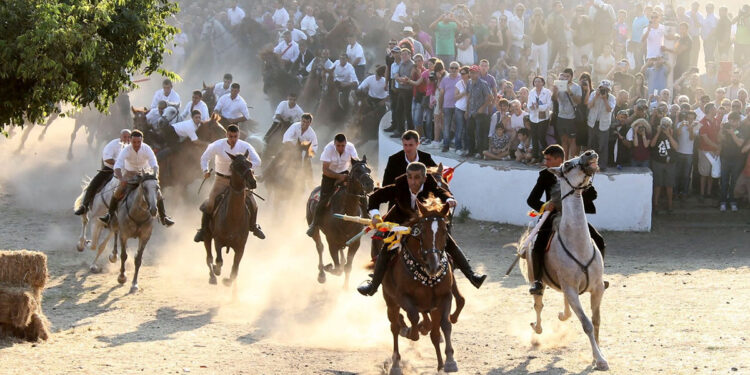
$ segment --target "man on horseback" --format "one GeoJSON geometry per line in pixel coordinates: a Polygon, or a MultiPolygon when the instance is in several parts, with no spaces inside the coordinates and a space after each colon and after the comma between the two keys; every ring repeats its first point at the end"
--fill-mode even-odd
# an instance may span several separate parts
{"type": "Polygon", "coordinates": [[[181,102],[180,97],[177,92],[173,90],[173,85],[171,79],[165,79],[162,85],[162,89],[156,91],[152,99],[151,108],[156,108],[160,101],[164,101],[170,103],[175,103],[179,106],[181,102]]]}
{"type": "Polygon", "coordinates": [[[86,213],[95,195],[99,189],[107,184],[111,179],[113,175],[113,168],[118,156],[122,149],[130,143],[131,133],[130,129],[123,129],[120,134],[120,137],[109,142],[104,148],[102,152],[102,167],[91,180],[86,188],[82,203],[74,213],[76,215],[82,215],[86,213]]]}
{"type": "Polygon", "coordinates": [[[199,140],[196,131],[201,124],[202,113],[197,109],[192,111],[191,117],[183,121],[170,125],[164,126],[162,130],[161,136],[164,141],[162,148],[157,154],[157,159],[162,161],[178,148],[183,141],[187,141],[198,144],[206,144],[206,142],[199,140]]]}
{"type": "MultiPolygon", "coordinates": [[[[439,198],[451,207],[456,207],[456,201],[449,192],[439,186],[433,177],[427,175],[425,164],[416,161],[409,163],[406,169],[406,173],[396,178],[393,184],[381,188],[375,191],[369,198],[368,208],[374,225],[384,220],[402,224],[406,222],[413,216],[417,214],[417,200],[421,201],[432,195],[439,198]],[[379,211],[379,206],[384,203],[393,203],[394,207],[382,220],[379,211]]],[[[372,279],[364,284],[357,288],[358,292],[366,296],[374,295],[381,283],[394,252],[387,250],[387,246],[383,246],[377,258],[372,279]]],[[[468,261],[452,237],[448,235],[446,250],[453,260],[456,267],[460,269],[471,283],[478,289],[487,277],[473,271],[468,261]]]]}
{"type": "MultiPolygon", "coordinates": [[[[236,124],[232,124],[227,127],[227,137],[211,143],[201,157],[201,166],[205,179],[210,178],[209,162],[213,157],[216,176],[207,201],[201,207],[202,215],[201,226],[194,238],[195,243],[203,241],[203,236],[209,225],[217,197],[230,187],[231,167],[231,156],[238,155],[249,152],[248,158],[252,164],[253,169],[261,167],[261,160],[254,147],[247,142],[239,139],[239,129],[236,124]]],[[[257,211],[258,207],[253,194],[247,194],[245,203],[250,213],[250,230],[257,238],[264,239],[265,235],[257,224],[257,211]]]]}
{"type": "Polygon", "coordinates": [[[230,89],[232,82],[233,77],[230,73],[226,73],[223,77],[223,81],[219,82],[214,85],[213,91],[215,96],[217,100],[226,94],[230,93],[230,89]]]}
{"type": "Polygon", "coordinates": [[[218,99],[214,112],[219,114],[222,118],[220,122],[223,126],[227,126],[231,124],[236,124],[238,125],[250,119],[247,103],[239,94],[240,90],[240,85],[237,83],[232,83],[229,95],[225,95],[218,99]]]}
{"type": "Polygon", "coordinates": [[[267,132],[264,138],[264,142],[268,143],[270,138],[280,129],[285,132],[288,126],[295,122],[300,121],[301,117],[304,113],[303,109],[297,104],[297,93],[290,93],[286,101],[281,101],[278,105],[275,112],[272,125],[267,132]]]}
{"type": "MultiPolygon", "coordinates": [[[[532,259],[534,280],[529,292],[534,295],[542,295],[544,286],[541,281],[543,271],[544,255],[553,232],[553,221],[560,212],[561,207],[560,186],[556,176],[548,170],[540,170],[538,179],[527,200],[527,204],[533,209],[540,212],[549,211],[549,215],[538,231],[532,252],[532,259]],[[546,198],[546,203],[541,200],[543,193],[546,198]]],[[[545,167],[550,168],[560,167],[565,159],[564,149],[559,145],[555,144],[547,147],[543,152],[545,167]]],[[[597,211],[593,202],[597,196],[596,190],[591,186],[583,191],[582,196],[584,204],[584,209],[587,214],[593,214],[597,211]]],[[[590,235],[604,258],[605,243],[603,238],[589,222],[588,226],[590,235]]]]}
{"type": "MultiPolygon", "coordinates": [[[[109,205],[109,211],[105,216],[98,218],[108,227],[111,219],[115,216],[119,200],[126,196],[129,191],[128,184],[129,179],[137,175],[147,168],[152,169],[154,175],[158,176],[159,167],[154,153],[150,146],[143,142],[143,134],[138,130],[134,130],[131,135],[131,143],[122,150],[119,154],[114,165],[114,175],[120,182],[111,199],[109,205]]],[[[158,193],[157,205],[158,213],[161,224],[168,227],[175,223],[165,212],[165,208],[162,195],[159,188],[158,193]]]]}
{"type": "Polygon", "coordinates": [[[321,216],[326,211],[328,201],[335,191],[336,185],[345,181],[350,168],[352,159],[359,159],[355,146],[350,142],[348,142],[344,134],[338,133],[334,138],[334,140],[327,144],[321,154],[320,159],[322,163],[322,178],[320,188],[320,198],[311,222],[307,231],[308,236],[313,237],[321,216]]]}
{"type": "Polygon", "coordinates": [[[203,93],[199,90],[195,90],[192,94],[192,101],[185,107],[180,115],[182,118],[186,120],[191,117],[194,110],[200,111],[201,117],[201,121],[205,121],[209,119],[209,112],[208,108],[206,104],[202,99],[203,93]]]}
{"type": "Polygon", "coordinates": [[[146,115],[146,121],[154,130],[158,129],[158,124],[164,113],[164,111],[167,107],[167,102],[162,100],[158,102],[156,108],[151,108],[146,115]]]}
{"type": "Polygon", "coordinates": [[[284,70],[288,71],[299,56],[299,52],[300,53],[298,44],[292,40],[291,32],[285,31],[283,34],[283,38],[274,49],[273,52],[279,56],[284,64],[284,70]]]}
{"type": "Polygon", "coordinates": [[[349,59],[346,53],[342,53],[339,60],[334,63],[333,71],[334,79],[334,85],[338,88],[339,92],[338,98],[340,107],[344,110],[348,110],[349,102],[349,93],[352,89],[357,87],[359,83],[354,67],[349,63],[349,59]]]}
{"type": "Polygon", "coordinates": [[[304,113],[301,117],[300,121],[293,123],[286,131],[283,136],[282,143],[288,143],[297,145],[303,142],[310,142],[312,151],[316,154],[318,147],[318,142],[316,134],[312,127],[313,116],[309,113],[304,113]]]}

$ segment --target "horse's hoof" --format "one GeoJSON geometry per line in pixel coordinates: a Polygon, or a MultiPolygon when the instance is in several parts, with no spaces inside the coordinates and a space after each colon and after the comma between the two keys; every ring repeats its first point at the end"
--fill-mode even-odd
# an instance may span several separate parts
{"type": "Polygon", "coordinates": [[[542,329],[541,325],[536,325],[536,324],[532,322],[530,325],[534,331],[535,333],[540,334],[542,333],[542,329]]]}
{"type": "Polygon", "coordinates": [[[454,314],[450,315],[450,320],[452,324],[456,324],[458,320],[458,315],[454,314]]]}
{"type": "Polygon", "coordinates": [[[120,274],[117,279],[118,283],[120,284],[124,284],[127,280],[127,278],[125,274],[120,274]]]}
{"type": "Polygon", "coordinates": [[[83,245],[80,243],[76,245],[76,248],[78,252],[82,252],[85,248],[85,245],[83,245]]]}
{"type": "Polygon", "coordinates": [[[90,272],[94,274],[97,274],[102,272],[101,267],[97,266],[99,265],[92,264],[90,267],[90,272]]]}
{"type": "Polygon", "coordinates": [[[223,278],[222,281],[223,285],[227,287],[231,286],[233,282],[233,280],[229,278],[223,278]]]}
{"type": "Polygon", "coordinates": [[[133,284],[135,285],[132,285],[129,292],[130,294],[134,294],[138,292],[140,288],[139,288],[137,284],[133,284]]]}
{"type": "Polygon", "coordinates": [[[317,278],[317,280],[320,284],[324,284],[326,282],[326,278],[325,273],[321,272],[320,272],[317,278]]]}
{"type": "Polygon", "coordinates": [[[445,365],[443,371],[447,373],[453,372],[457,372],[458,370],[457,364],[455,360],[449,359],[451,360],[446,360],[445,365]]]}
{"type": "Polygon", "coordinates": [[[216,277],[212,276],[211,276],[209,280],[209,284],[212,285],[217,285],[217,281],[216,277]]]}
{"type": "Polygon", "coordinates": [[[111,254],[108,258],[109,262],[111,263],[115,263],[117,260],[117,255],[115,254],[111,254]]]}
{"type": "Polygon", "coordinates": [[[222,266],[221,264],[217,264],[212,267],[213,271],[213,272],[216,276],[220,276],[221,274],[221,270],[222,266]]]}
{"type": "Polygon", "coordinates": [[[403,337],[408,338],[409,329],[408,327],[404,327],[402,326],[400,330],[399,335],[403,337]]]}
{"type": "Polygon", "coordinates": [[[560,321],[565,321],[571,316],[565,316],[565,314],[561,312],[559,314],[558,312],[558,317],[560,321]]]}
{"type": "Polygon", "coordinates": [[[389,375],[402,375],[402,371],[400,367],[391,367],[390,372],[389,370],[389,375]]]}
{"type": "Polygon", "coordinates": [[[601,360],[603,361],[595,361],[595,369],[599,371],[607,371],[610,369],[606,360],[601,360]]]}

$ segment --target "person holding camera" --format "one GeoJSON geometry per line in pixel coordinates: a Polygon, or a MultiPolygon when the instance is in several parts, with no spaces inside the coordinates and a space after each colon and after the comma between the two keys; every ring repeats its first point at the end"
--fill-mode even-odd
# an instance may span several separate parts
{"type": "Polygon", "coordinates": [[[612,119],[612,113],[616,103],[616,97],[610,93],[611,89],[611,82],[607,80],[602,80],[599,85],[598,90],[590,93],[587,103],[589,110],[587,122],[588,128],[588,148],[596,151],[599,156],[600,171],[605,171],[608,164],[609,144],[609,132],[612,119]]]}
{"type": "Polygon", "coordinates": [[[638,118],[632,122],[630,131],[628,129],[624,143],[625,146],[631,149],[630,165],[633,167],[639,167],[650,168],[650,153],[651,131],[651,127],[646,118],[638,118]]]}
{"type": "Polygon", "coordinates": [[[527,104],[529,111],[529,117],[531,124],[531,135],[533,151],[537,161],[542,160],[542,156],[541,151],[547,147],[546,135],[548,130],[550,110],[552,109],[552,94],[550,90],[545,87],[545,80],[540,76],[535,76],[532,81],[534,88],[529,93],[527,104]]]}
{"type": "Polygon", "coordinates": [[[679,144],[676,155],[676,187],[678,199],[681,200],[686,199],[689,192],[690,184],[692,173],[694,144],[695,138],[699,135],[700,125],[696,120],[696,113],[691,110],[689,111],[681,111],[678,115],[678,123],[676,131],[676,138],[679,144]]]}
{"type": "Polygon", "coordinates": [[[731,207],[732,213],[738,210],[736,202],[734,198],[734,188],[741,171],[742,173],[744,159],[742,154],[742,150],[747,136],[740,132],[740,112],[731,112],[728,117],[728,122],[722,124],[718,136],[720,147],[721,173],[720,186],[720,212],[726,212],[728,203],[731,207]]]}
{"type": "Polygon", "coordinates": [[[666,193],[667,205],[667,213],[673,213],[673,189],[675,182],[676,162],[675,153],[679,145],[678,141],[674,138],[673,121],[668,117],[664,116],[660,120],[655,134],[650,143],[651,153],[651,167],[653,174],[654,195],[653,196],[653,206],[655,214],[659,212],[659,202],[661,195],[663,189],[666,193]]]}
{"type": "Polygon", "coordinates": [[[567,67],[559,76],[559,80],[567,83],[567,89],[562,91],[555,85],[552,90],[552,100],[558,102],[558,108],[556,125],[556,134],[560,137],[562,146],[567,155],[576,155],[577,146],[576,145],[576,106],[581,104],[582,94],[581,86],[573,82],[573,70],[567,67]]]}

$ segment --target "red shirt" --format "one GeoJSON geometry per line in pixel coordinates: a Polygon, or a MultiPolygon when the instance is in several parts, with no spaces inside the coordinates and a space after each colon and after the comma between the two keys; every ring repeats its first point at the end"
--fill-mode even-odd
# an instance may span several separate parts
{"type": "MultiPolygon", "coordinates": [[[[413,90],[413,94],[415,97],[417,93],[422,93],[423,95],[426,91],[427,85],[427,81],[429,80],[423,80],[423,81],[420,85],[416,86],[414,86],[413,90]]],[[[422,67],[421,69],[415,65],[415,69],[417,70],[417,73],[412,76],[411,79],[415,81],[418,81],[424,72],[427,71],[426,68],[422,67]]]]}
{"type": "MultiPolygon", "coordinates": [[[[706,116],[700,121],[702,126],[699,132],[701,136],[705,135],[712,141],[716,144],[719,143],[718,139],[718,135],[720,128],[719,119],[717,118],[710,119],[706,116]]],[[[715,152],[719,152],[718,148],[709,145],[701,140],[699,148],[702,151],[715,152]]]]}

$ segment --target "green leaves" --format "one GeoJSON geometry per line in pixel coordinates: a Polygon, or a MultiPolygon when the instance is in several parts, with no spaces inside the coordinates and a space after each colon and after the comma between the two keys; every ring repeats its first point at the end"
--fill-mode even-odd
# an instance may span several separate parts
{"type": "MultiPolygon", "coordinates": [[[[162,57],[177,29],[165,21],[179,11],[177,5],[163,0],[4,0],[0,4],[0,88],[0,129],[9,124],[23,125],[24,119],[33,122],[41,121],[54,111],[60,112],[59,103],[67,103],[79,108],[92,104],[101,111],[105,111],[121,91],[134,87],[131,77],[138,74],[150,74],[161,70],[162,57]]],[[[167,72],[167,76],[176,77],[173,73],[167,72]]]]}

